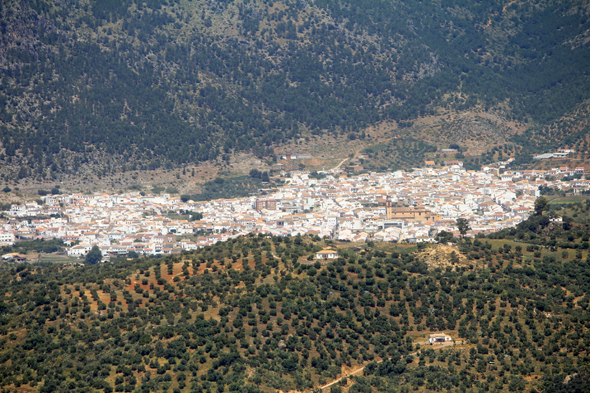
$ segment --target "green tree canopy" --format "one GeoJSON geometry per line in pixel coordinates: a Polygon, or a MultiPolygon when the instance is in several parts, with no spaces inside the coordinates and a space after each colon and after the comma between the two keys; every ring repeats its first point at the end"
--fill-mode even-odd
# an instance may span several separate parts
{"type": "Polygon", "coordinates": [[[538,198],[537,198],[534,205],[535,215],[539,216],[543,214],[543,211],[547,211],[549,204],[546,198],[542,197],[538,198]]]}
{"type": "Polygon", "coordinates": [[[458,218],[456,221],[456,225],[463,238],[471,228],[470,227],[467,219],[463,218],[458,218]]]}
{"type": "Polygon", "coordinates": [[[99,263],[102,259],[102,254],[100,250],[97,245],[94,245],[89,253],[87,254],[85,259],[85,263],[89,265],[93,265],[99,263]]]}

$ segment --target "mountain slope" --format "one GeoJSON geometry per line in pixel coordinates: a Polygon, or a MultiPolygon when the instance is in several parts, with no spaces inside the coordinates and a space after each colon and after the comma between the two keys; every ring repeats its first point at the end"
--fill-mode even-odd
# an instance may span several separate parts
{"type": "Polygon", "coordinates": [[[448,109],[460,111],[475,107],[500,111],[513,118],[544,123],[556,119],[590,97],[587,7],[581,2],[513,2],[489,1],[476,3],[425,1],[410,5],[395,1],[269,1],[258,0],[212,1],[202,0],[136,1],[10,0],[1,4],[0,65],[2,72],[0,96],[0,135],[6,163],[15,165],[8,177],[50,177],[52,173],[75,172],[82,163],[95,160],[110,170],[172,166],[221,158],[238,151],[252,151],[261,156],[272,154],[271,147],[300,135],[330,133],[359,135],[366,127],[387,119],[411,126],[407,121],[448,109]]]}

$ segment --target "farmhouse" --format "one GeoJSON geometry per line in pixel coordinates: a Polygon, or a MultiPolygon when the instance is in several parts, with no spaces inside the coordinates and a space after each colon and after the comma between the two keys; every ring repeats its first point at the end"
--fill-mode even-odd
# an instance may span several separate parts
{"type": "Polygon", "coordinates": [[[8,253],[10,254],[5,254],[2,256],[2,260],[6,261],[25,262],[26,262],[27,258],[26,255],[15,253],[8,253]]]}
{"type": "Polygon", "coordinates": [[[428,341],[430,344],[434,344],[447,342],[451,342],[452,338],[444,333],[436,333],[430,335],[428,341]]]}
{"type": "Polygon", "coordinates": [[[316,259],[325,259],[323,260],[330,259],[337,259],[338,257],[338,252],[333,250],[327,249],[325,249],[316,253],[316,259]]]}
{"type": "Polygon", "coordinates": [[[92,248],[89,244],[85,243],[80,244],[72,247],[68,249],[67,250],[67,254],[68,256],[79,257],[85,256],[91,249],[92,248]]]}
{"type": "Polygon", "coordinates": [[[539,160],[550,159],[554,157],[554,153],[545,153],[533,157],[534,160],[539,160]]]}

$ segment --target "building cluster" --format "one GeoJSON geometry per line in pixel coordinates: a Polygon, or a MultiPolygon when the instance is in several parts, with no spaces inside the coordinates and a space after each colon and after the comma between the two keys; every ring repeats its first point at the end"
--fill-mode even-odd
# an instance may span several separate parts
{"type": "Polygon", "coordinates": [[[311,177],[307,172],[288,173],[285,186],[261,191],[262,196],[232,199],[221,199],[204,202],[186,201],[172,195],[108,194],[82,195],[51,195],[43,197],[43,204],[29,203],[12,206],[7,219],[0,220],[0,239],[6,246],[17,239],[58,238],[71,245],[67,252],[73,256],[83,256],[96,244],[105,256],[122,255],[132,252],[149,255],[179,253],[183,250],[192,250],[248,233],[267,233],[279,236],[309,235],[355,242],[373,241],[410,242],[430,241],[440,230],[459,234],[455,225],[458,218],[467,218],[471,229],[467,234],[489,233],[518,224],[530,215],[541,186],[570,189],[582,182],[586,190],[590,189],[588,181],[550,181],[540,178],[527,177],[527,171],[506,175],[489,171],[467,171],[458,164],[438,169],[432,168],[416,169],[410,172],[374,173],[347,177],[337,171],[326,173],[324,178],[311,177]]]}
{"type": "Polygon", "coordinates": [[[541,160],[560,159],[567,158],[567,156],[571,153],[575,153],[575,150],[569,149],[560,149],[555,152],[551,153],[544,153],[533,157],[534,160],[541,160]]]}
{"type": "Polygon", "coordinates": [[[553,179],[563,179],[567,177],[573,178],[573,182],[564,181],[555,183],[556,187],[562,190],[567,189],[573,193],[577,193],[588,190],[590,183],[588,176],[584,179],[586,172],[585,168],[581,166],[580,167],[570,168],[566,166],[556,167],[546,170],[510,170],[508,166],[514,159],[512,158],[505,162],[501,162],[492,167],[486,167],[482,168],[483,171],[494,174],[505,180],[511,180],[515,181],[524,180],[537,180],[535,179],[545,180],[549,183],[553,184],[553,179]]]}

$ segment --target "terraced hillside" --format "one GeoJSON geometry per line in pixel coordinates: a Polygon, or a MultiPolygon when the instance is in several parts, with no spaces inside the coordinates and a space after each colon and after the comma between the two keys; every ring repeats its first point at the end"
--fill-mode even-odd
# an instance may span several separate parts
{"type": "Polygon", "coordinates": [[[279,238],[252,235],[223,242],[196,252],[156,259],[119,260],[114,263],[84,266],[50,265],[4,265],[0,273],[2,292],[0,296],[0,385],[7,391],[110,391],[237,392],[306,391],[338,381],[327,389],[333,392],[436,391],[588,391],[590,324],[590,261],[588,257],[589,224],[581,222],[588,206],[577,206],[578,218],[550,228],[543,218],[535,217],[506,235],[521,240],[481,239],[459,241],[446,265],[433,260],[428,246],[379,244],[337,244],[307,237],[279,238]],[[445,332],[453,339],[446,347],[426,344],[429,333],[445,332]],[[315,253],[327,246],[339,251],[339,258],[330,262],[315,261],[315,253]]]}

